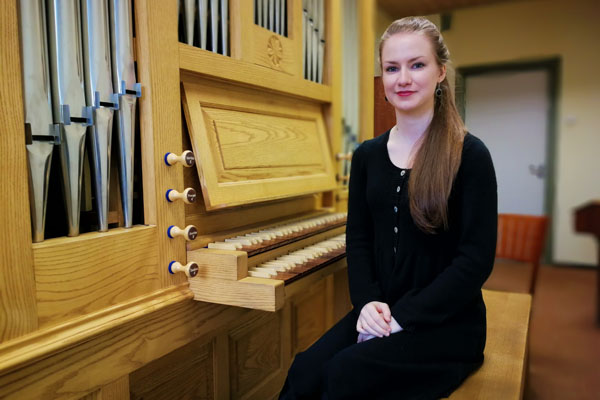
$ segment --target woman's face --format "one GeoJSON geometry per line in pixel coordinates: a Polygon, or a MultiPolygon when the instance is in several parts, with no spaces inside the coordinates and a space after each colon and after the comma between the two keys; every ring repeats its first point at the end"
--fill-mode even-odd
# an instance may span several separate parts
{"type": "Polygon", "coordinates": [[[434,108],[434,93],[437,84],[445,78],[445,66],[440,67],[437,63],[430,40],[424,35],[416,33],[397,33],[388,38],[383,45],[381,57],[382,69],[382,78],[385,94],[388,100],[400,114],[421,114],[434,108]]]}

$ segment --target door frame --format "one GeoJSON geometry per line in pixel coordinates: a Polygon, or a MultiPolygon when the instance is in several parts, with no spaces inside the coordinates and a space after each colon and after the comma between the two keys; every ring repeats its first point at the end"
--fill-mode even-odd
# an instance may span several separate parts
{"type": "Polygon", "coordinates": [[[553,57],[536,60],[495,63],[457,67],[455,73],[455,94],[456,104],[463,121],[466,116],[466,87],[465,82],[466,78],[485,74],[507,72],[521,72],[537,70],[545,71],[548,77],[547,94],[549,106],[546,115],[547,120],[546,147],[546,183],[544,191],[544,214],[548,217],[549,221],[543,260],[544,263],[553,263],[552,250],[554,241],[553,222],[555,199],[556,146],[558,113],[558,96],[561,61],[560,57],[553,57]]]}

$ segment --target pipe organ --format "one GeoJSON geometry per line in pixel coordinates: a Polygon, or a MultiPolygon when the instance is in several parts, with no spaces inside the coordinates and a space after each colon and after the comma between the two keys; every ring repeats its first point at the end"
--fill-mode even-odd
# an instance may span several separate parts
{"type": "Polygon", "coordinates": [[[2,252],[0,294],[0,397],[10,399],[176,398],[265,399],[277,396],[294,354],[308,346],[349,309],[345,263],[345,181],[341,138],[341,4],[339,0],[101,0],[10,0],[0,12],[2,66],[0,123],[7,128],[0,142],[7,155],[0,172],[9,189],[2,194],[2,252]],[[46,234],[64,213],[65,235],[46,234]]]}

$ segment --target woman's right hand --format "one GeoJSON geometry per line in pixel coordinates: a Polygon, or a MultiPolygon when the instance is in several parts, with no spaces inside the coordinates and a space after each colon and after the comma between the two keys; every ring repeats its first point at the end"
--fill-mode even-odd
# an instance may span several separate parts
{"type": "Polygon", "coordinates": [[[391,333],[392,329],[390,324],[392,319],[389,306],[385,303],[376,301],[373,301],[363,306],[358,319],[356,328],[358,332],[367,335],[371,335],[379,337],[387,336],[391,333]]]}

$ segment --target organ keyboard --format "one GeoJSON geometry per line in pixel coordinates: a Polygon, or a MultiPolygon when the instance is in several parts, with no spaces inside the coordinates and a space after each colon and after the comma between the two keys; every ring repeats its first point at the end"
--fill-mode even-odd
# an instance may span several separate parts
{"type": "Polygon", "coordinates": [[[286,292],[296,290],[283,288],[311,274],[322,271],[315,276],[321,277],[345,266],[345,213],[327,213],[307,218],[278,224],[253,231],[243,233],[210,243],[204,248],[188,251],[188,261],[196,263],[199,267],[198,274],[190,280],[190,286],[196,300],[206,301],[272,311],[279,309],[285,301],[286,292]]]}

